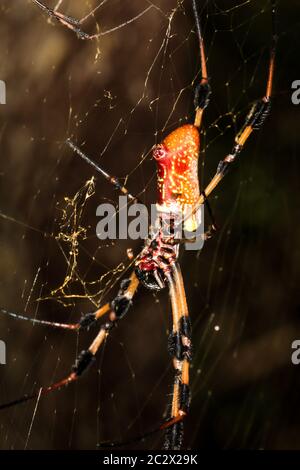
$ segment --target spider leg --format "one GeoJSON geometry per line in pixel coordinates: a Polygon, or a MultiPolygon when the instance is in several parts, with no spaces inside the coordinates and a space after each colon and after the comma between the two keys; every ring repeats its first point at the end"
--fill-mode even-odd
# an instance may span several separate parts
{"type": "Polygon", "coordinates": [[[172,397],[171,418],[159,428],[163,430],[166,430],[164,448],[170,450],[178,450],[182,447],[183,433],[183,420],[188,412],[190,402],[189,379],[189,370],[191,358],[191,328],[184,286],[181,271],[178,264],[173,264],[171,272],[167,276],[172,307],[172,331],[169,336],[169,351],[173,358],[173,362],[175,373],[172,397]]]}
{"type": "MultiPolygon", "coordinates": [[[[194,97],[195,114],[194,125],[200,129],[201,128],[203,115],[205,108],[209,105],[211,93],[211,89],[207,70],[205,48],[204,41],[202,33],[198,3],[197,0],[192,1],[193,10],[198,38],[200,51],[200,69],[201,79],[195,88],[194,97]]],[[[211,238],[212,234],[217,231],[217,225],[209,202],[204,191],[201,193],[204,197],[204,203],[206,206],[211,221],[211,225],[207,233],[207,238],[211,238]]]]}
{"type": "Polygon", "coordinates": [[[55,19],[63,25],[75,32],[78,36],[81,39],[85,40],[90,39],[95,39],[93,38],[97,35],[90,35],[86,33],[79,28],[82,23],[83,22],[74,18],[63,14],[55,10],[54,10],[47,6],[43,3],[38,0],[32,0],[36,5],[44,11],[51,17],[55,19]]]}
{"type": "Polygon", "coordinates": [[[231,164],[235,161],[244,148],[245,145],[253,131],[260,130],[270,112],[274,76],[275,62],[278,38],[276,27],[277,19],[276,0],[270,0],[272,16],[272,41],[270,51],[270,55],[266,91],[265,95],[254,103],[250,110],[240,131],[235,135],[235,142],[232,150],[224,159],[219,162],[216,173],[200,196],[196,204],[184,218],[187,218],[197,211],[198,207],[206,201],[206,199],[218,185],[229,169],[231,164]]]}
{"type": "Polygon", "coordinates": [[[63,323],[55,322],[28,317],[17,313],[8,311],[4,309],[0,309],[0,313],[7,316],[11,317],[17,320],[27,321],[31,323],[50,327],[58,329],[62,329],[66,330],[77,331],[83,329],[87,329],[91,326],[103,316],[111,310],[109,301],[94,312],[83,315],[78,323],[63,323]]]}
{"type": "Polygon", "coordinates": [[[132,18],[115,27],[109,29],[105,31],[93,34],[85,33],[80,27],[84,22],[88,18],[93,15],[104,2],[101,3],[83,18],[80,21],[74,18],[63,14],[54,9],[54,10],[47,6],[42,2],[38,0],[32,0],[37,6],[47,13],[49,17],[51,17],[55,19],[64,26],[68,28],[72,31],[76,33],[79,39],[86,40],[93,40],[124,27],[128,25],[136,20],[142,16],[151,9],[154,7],[151,4],[141,12],[132,18]]]}
{"type": "Polygon", "coordinates": [[[8,408],[31,400],[46,395],[51,392],[61,389],[73,382],[78,380],[81,376],[93,362],[99,349],[106,339],[113,327],[115,327],[119,320],[125,316],[132,304],[132,300],[138,288],[139,282],[134,272],[133,272],[129,279],[124,279],[121,284],[120,289],[117,295],[110,304],[110,310],[111,310],[108,321],[101,325],[98,333],[90,345],[88,349],[84,350],[79,354],[70,374],[63,379],[47,387],[42,387],[36,392],[32,394],[24,396],[10,402],[0,405],[0,410],[8,408]]]}
{"type": "Polygon", "coordinates": [[[102,168],[92,160],[84,153],[82,151],[77,145],[75,145],[71,139],[67,139],[66,144],[78,155],[96,170],[111,184],[124,195],[126,195],[131,202],[140,203],[142,202],[135,196],[131,194],[125,186],[121,184],[119,180],[116,177],[109,174],[102,168]]]}
{"type": "Polygon", "coordinates": [[[176,263],[171,265],[171,271],[165,273],[169,287],[169,291],[172,307],[172,331],[169,336],[168,343],[168,350],[173,358],[173,362],[175,373],[172,396],[171,415],[169,419],[163,422],[160,426],[138,436],[128,441],[103,442],[97,445],[100,448],[112,448],[132,444],[161,431],[165,431],[165,437],[164,448],[167,450],[180,450],[183,438],[183,419],[188,413],[190,401],[189,382],[189,369],[191,357],[191,329],[185,292],[180,266],[176,263]]]}
{"type": "Polygon", "coordinates": [[[195,88],[194,96],[195,116],[194,125],[200,129],[202,122],[203,113],[205,109],[208,105],[210,100],[211,90],[207,69],[206,63],[206,59],[204,43],[201,27],[199,9],[197,0],[192,0],[193,11],[195,19],[197,33],[198,37],[200,52],[200,69],[201,79],[195,88]]]}

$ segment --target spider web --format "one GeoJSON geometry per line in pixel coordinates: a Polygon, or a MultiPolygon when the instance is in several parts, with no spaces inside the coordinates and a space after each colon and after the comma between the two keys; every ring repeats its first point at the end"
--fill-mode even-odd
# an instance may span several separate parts
{"type": "MultiPolygon", "coordinates": [[[[1,140],[3,156],[1,163],[1,308],[42,319],[76,323],[80,316],[116,295],[120,279],[129,274],[142,245],[129,240],[101,241],[96,236],[96,207],[103,202],[117,203],[117,192],[65,146],[66,139],[71,136],[85,152],[149,205],[155,201],[155,166],[150,154],[154,143],[181,124],[193,121],[193,88],[199,78],[198,49],[190,1],[166,0],[48,1],[49,6],[79,19],[88,16],[82,27],[85,31],[103,33],[97,40],[85,42],[37,9],[31,2],[21,1],[1,3],[4,26],[1,30],[1,77],[8,85],[7,105],[2,108],[1,140]]],[[[284,227],[291,227],[293,216],[288,201],[297,182],[296,172],[286,173],[292,179],[277,190],[281,173],[280,150],[287,152],[279,125],[279,104],[261,133],[256,134],[232,172],[210,200],[221,230],[200,252],[186,252],[180,257],[193,327],[194,358],[191,372],[192,408],[185,424],[185,446],[189,448],[278,448],[294,446],[292,421],[285,414],[285,399],[294,382],[289,360],[290,343],[297,337],[296,290],[297,262],[287,254],[297,238],[292,233],[282,241],[284,227]],[[278,387],[284,376],[287,386],[278,387]],[[274,146],[275,130],[280,133],[274,146]],[[290,279],[283,276],[290,269],[290,279]]],[[[166,347],[170,309],[167,292],[155,295],[140,288],[132,309],[99,352],[96,365],[77,384],[59,392],[4,412],[0,427],[1,449],[95,449],[101,441],[127,440],[156,426],[166,415],[170,399],[173,371],[166,347]]],[[[218,1],[201,2],[202,23],[213,93],[201,132],[200,179],[202,186],[210,180],[220,159],[227,154],[250,104],[265,92],[271,30],[269,1],[218,1]]],[[[7,365],[1,367],[0,396],[3,403],[65,377],[79,352],[90,344],[96,330],[77,334],[53,330],[2,317],[1,338],[7,344],[7,365]]],[[[276,97],[284,103],[286,85],[278,82],[283,68],[293,60],[287,54],[286,63],[278,64],[276,97]]],[[[135,448],[160,448],[160,435],[135,444],[135,448]]],[[[293,25],[286,25],[284,37],[293,38],[293,25]]],[[[288,8],[280,13],[284,21],[288,8]]]]}

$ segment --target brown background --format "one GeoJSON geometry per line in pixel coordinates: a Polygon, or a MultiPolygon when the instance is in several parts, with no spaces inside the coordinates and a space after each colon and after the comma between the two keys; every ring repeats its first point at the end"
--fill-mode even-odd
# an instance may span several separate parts
{"type": "MultiPolygon", "coordinates": [[[[193,120],[192,86],[199,64],[190,1],[152,0],[156,6],[137,21],[103,37],[97,42],[84,42],[54,22],[50,25],[44,14],[28,0],[1,1],[0,58],[0,78],[7,82],[7,105],[1,107],[0,213],[0,307],[45,319],[76,321],[82,312],[90,311],[94,307],[88,299],[72,301],[65,307],[55,300],[36,302],[40,295],[46,296],[64,281],[67,267],[60,245],[68,257],[68,245],[56,242],[65,196],[73,196],[93,174],[92,169],[73,155],[63,144],[70,134],[97,161],[113,174],[128,178],[125,184],[148,204],[155,201],[155,167],[149,153],[153,144],[181,123],[193,120]],[[165,38],[169,15],[178,4],[166,49],[154,60],[165,38]]],[[[299,157],[297,148],[299,109],[291,104],[291,82],[299,78],[296,68],[299,42],[299,21],[296,1],[288,1],[279,6],[279,26],[280,38],[273,111],[263,130],[252,139],[240,160],[211,200],[221,231],[199,252],[183,253],[181,260],[193,326],[194,359],[191,379],[193,398],[190,416],[186,420],[185,446],[195,448],[299,448],[299,369],[291,364],[291,342],[300,337],[299,312],[299,157]]],[[[140,288],[133,308],[109,340],[95,367],[75,386],[41,400],[33,417],[35,402],[1,412],[0,445],[1,449],[94,449],[102,440],[127,439],[151,428],[159,423],[170,399],[172,372],[166,346],[169,305],[166,291],[157,297],[140,288]]],[[[210,107],[206,113],[201,158],[201,181],[208,181],[218,162],[231,149],[234,133],[250,103],[264,92],[270,33],[268,2],[254,1],[240,7],[242,2],[217,0],[203,10],[202,19],[206,41],[213,94],[210,107]]],[[[82,333],[79,338],[72,333],[56,331],[1,317],[0,338],[7,343],[7,366],[0,366],[0,403],[10,400],[65,376],[79,351],[88,344],[95,332],[82,333]]],[[[118,194],[104,181],[97,177],[96,192],[83,214],[82,225],[87,227],[87,240],[80,240],[78,269],[85,282],[97,282],[88,288],[94,293],[108,282],[105,299],[109,299],[116,291],[114,269],[123,261],[127,267],[126,249],[131,246],[137,254],[140,242],[101,243],[95,236],[96,206],[104,201],[116,201],[118,194]]],[[[96,20],[103,31],[132,18],[149,5],[148,1],[109,0],[86,25],[86,30],[95,30],[96,20]]],[[[79,19],[99,1],[65,1],[61,8],[79,19]]],[[[136,448],[159,448],[162,440],[156,436],[144,442],[135,444],[136,448]]],[[[65,291],[69,294],[82,293],[82,285],[72,282],[65,291]]]]}

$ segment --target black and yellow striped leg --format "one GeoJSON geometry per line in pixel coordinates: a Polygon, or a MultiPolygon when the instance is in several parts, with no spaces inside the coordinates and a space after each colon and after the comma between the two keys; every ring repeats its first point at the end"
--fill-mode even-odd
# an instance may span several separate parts
{"type": "Polygon", "coordinates": [[[225,175],[232,164],[243,150],[246,143],[253,132],[259,130],[263,125],[270,112],[273,87],[275,64],[276,52],[278,39],[277,32],[277,19],[276,0],[270,0],[272,16],[272,30],[273,30],[269,64],[265,95],[259,100],[257,100],[251,108],[240,131],[236,136],[234,145],[231,152],[224,159],[219,162],[216,173],[205,189],[201,194],[195,206],[192,210],[186,217],[188,217],[197,210],[200,205],[204,203],[206,199],[218,185],[225,175]]]}
{"type": "Polygon", "coordinates": [[[199,44],[200,54],[200,69],[201,77],[200,82],[196,85],[194,93],[194,98],[195,114],[194,125],[200,129],[202,122],[203,113],[205,109],[208,105],[210,100],[211,90],[207,71],[205,50],[203,37],[202,35],[200,19],[200,15],[198,10],[199,6],[199,2],[196,0],[192,0],[193,11],[194,15],[199,44]]]}
{"type": "Polygon", "coordinates": [[[168,347],[169,352],[173,358],[173,364],[175,371],[170,420],[165,423],[161,428],[166,430],[164,446],[165,449],[179,450],[182,446],[183,436],[183,420],[189,410],[190,401],[189,378],[189,370],[192,350],[191,339],[191,328],[182,276],[179,265],[176,264],[172,266],[172,270],[167,276],[172,307],[172,331],[169,336],[168,347]]]}
{"type": "Polygon", "coordinates": [[[132,302],[127,300],[128,292],[130,292],[132,284],[134,286],[133,279],[137,279],[134,272],[130,278],[121,281],[118,295],[113,300],[102,305],[97,310],[82,315],[81,319],[76,323],[62,323],[29,317],[2,309],[0,309],[0,314],[19,320],[23,320],[33,324],[72,331],[86,330],[96,325],[103,316],[109,314],[109,318],[116,315],[118,320],[119,319],[126,314],[132,302]]]}
{"type": "Polygon", "coordinates": [[[132,304],[132,300],[137,290],[139,283],[134,271],[129,278],[122,281],[119,292],[110,304],[104,304],[102,313],[110,311],[108,319],[100,328],[98,333],[90,345],[88,349],[84,350],[79,354],[70,374],[63,379],[47,387],[42,387],[34,393],[27,395],[25,395],[15,400],[0,405],[0,410],[4,409],[44,396],[53,391],[61,389],[73,382],[77,381],[93,362],[97,353],[109,334],[111,330],[115,327],[119,320],[125,316],[132,304]]]}

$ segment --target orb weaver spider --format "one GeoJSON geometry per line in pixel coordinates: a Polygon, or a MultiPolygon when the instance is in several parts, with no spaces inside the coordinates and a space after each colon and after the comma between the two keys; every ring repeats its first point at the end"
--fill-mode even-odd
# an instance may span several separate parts
{"type": "MultiPolygon", "coordinates": [[[[172,311],[172,326],[168,341],[168,349],[173,361],[174,377],[170,417],[157,428],[145,435],[161,430],[165,432],[164,448],[177,450],[182,447],[183,437],[183,422],[190,408],[189,373],[192,354],[191,327],[183,280],[178,259],[180,241],[176,237],[178,224],[183,221],[190,231],[196,231],[198,224],[197,212],[224,177],[233,163],[242,151],[252,132],[261,128],[270,111],[277,41],[276,26],[276,0],[270,0],[272,19],[272,38],[265,96],[253,104],[240,131],[235,137],[231,152],[220,161],[215,174],[204,190],[199,190],[198,161],[200,146],[200,132],[204,110],[209,104],[211,93],[206,61],[204,42],[202,34],[197,0],[191,0],[200,50],[200,72],[201,78],[195,88],[194,95],[195,118],[193,123],[182,125],[165,137],[161,144],[154,147],[153,156],[157,164],[158,197],[157,202],[158,215],[156,227],[149,236],[135,262],[134,270],[130,277],[122,280],[117,296],[91,313],[84,314],[78,323],[70,324],[58,323],[26,317],[1,309],[3,314],[37,324],[75,331],[90,328],[106,315],[107,319],[100,327],[99,331],[90,346],[79,354],[70,374],[63,379],[47,387],[41,387],[37,392],[0,405],[0,410],[20,404],[62,388],[78,380],[93,362],[97,353],[114,327],[128,313],[139,285],[156,292],[168,287],[172,311]],[[167,224],[170,233],[166,236],[164,229],[167,224]]],[[[80,29],[80,22],[46,6],[38,0],[31,0],[49,15],[74,32],[82,39],[94,39],[98,35],[89,35],[80,29]]],[[[127,195],[132,202],[137,200],[117,178],[112,176],[87,157],[71,140],[66,140],[69,147],[89,163],[122,193],[127,195]]],[[[216,228],[213,222],[212,231],[216,228]]]]}

